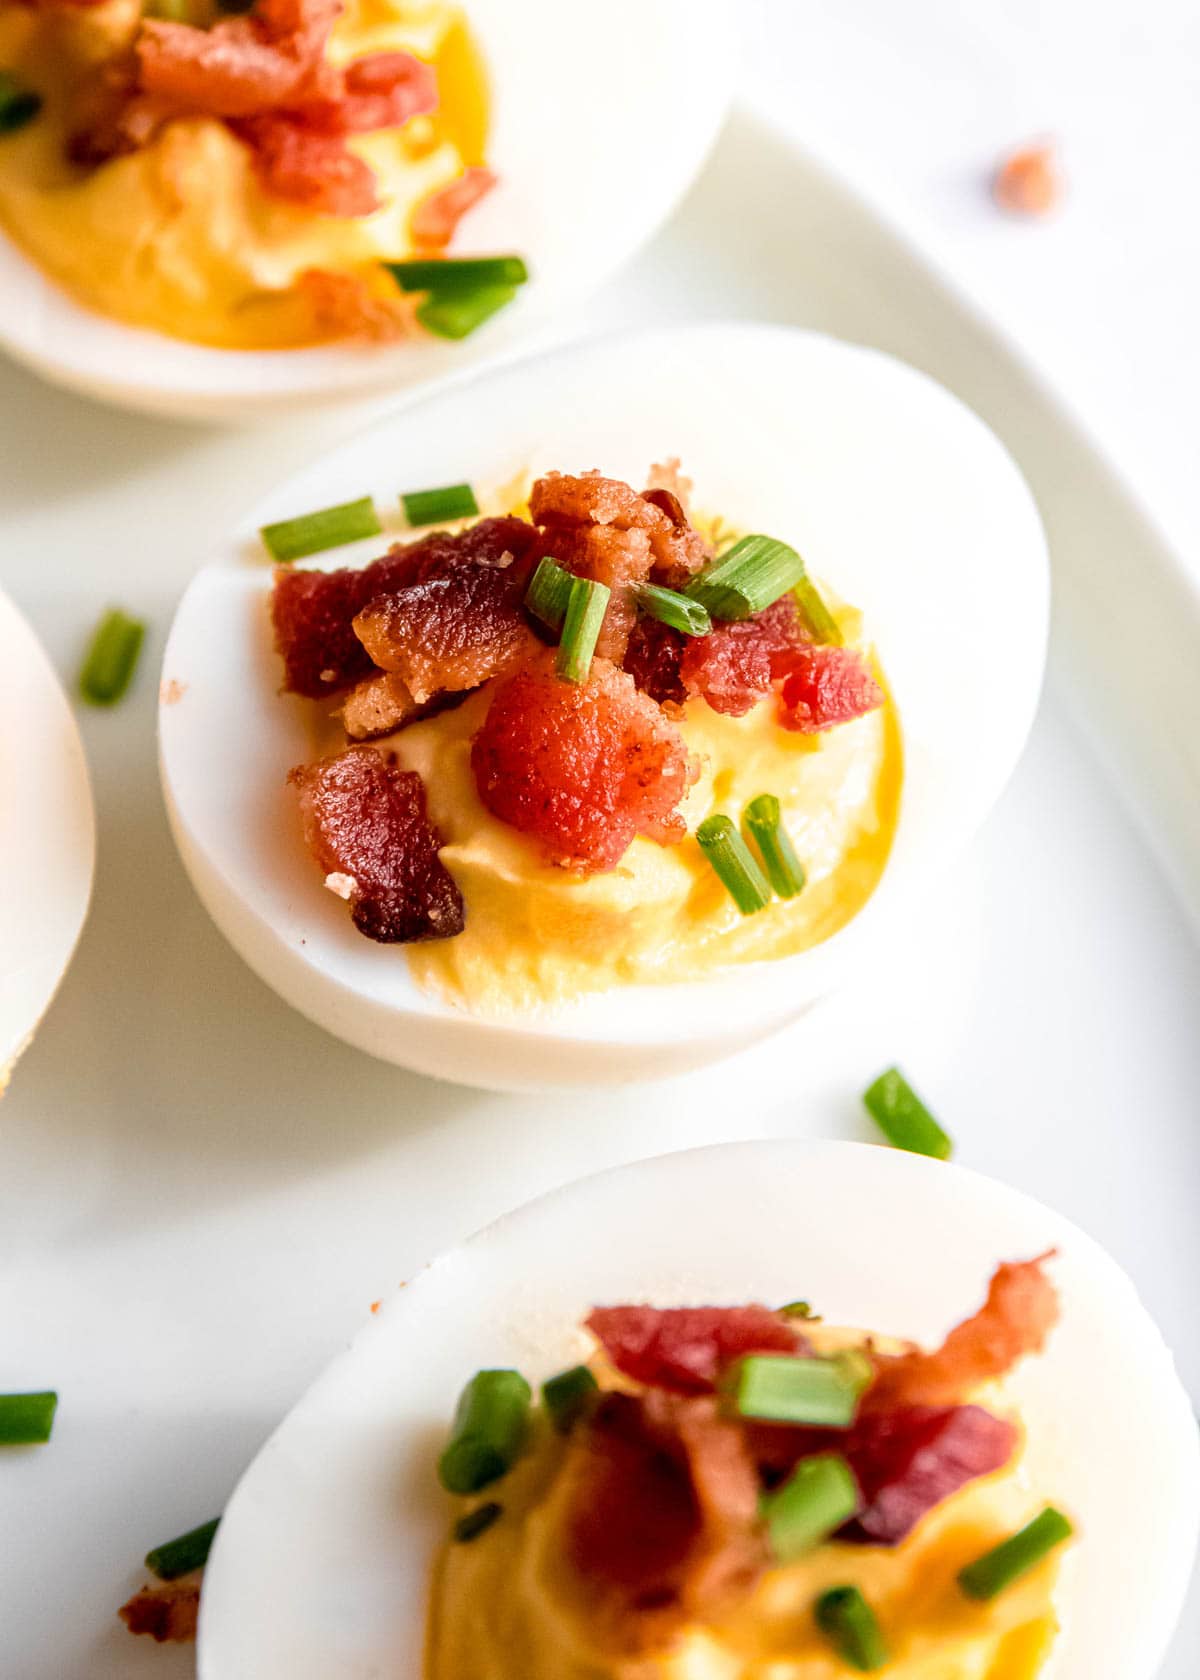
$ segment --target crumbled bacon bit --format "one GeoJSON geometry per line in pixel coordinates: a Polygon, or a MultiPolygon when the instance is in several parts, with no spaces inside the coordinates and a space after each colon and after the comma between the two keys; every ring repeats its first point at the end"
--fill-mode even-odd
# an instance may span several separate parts
{"type": "Polygon", "coordinates": [[[380,207],[374,174],[365,161],[347,148],[342,137],[314,130],[302,120],[280,113],[232,121],[233,131],[250,146],[260,182],[269,194],[297,205],[313,213],[345,218],[367,217],[380,207]]]}
{"type": "Polygon", "coordinates": [[[676,807],[698,772],[680,736],[653,701],[639,693],[631,677],[603,660],[594,659],[588,681],[577,685],[556,676],[552,655],[544,652],[535,663],[501,682],[472,748],[472,765],[481,800],[496,817],[538,840],[549,862],[585,873],[615,867],[637,833],[666,844],[682,838],[686,826],[676,807]]]}
{"type": "Polygon", "coordinates": [[[353,922],[367,936],[385,944],[449,937],[461,933],[464,923],[462,896],[439,857],[440,839],[426,817],[424,786],[418,774],[398,769],[372,747],[357,746],[312,765],[296,767],[288,780],[298,788],[305,838],[324,875],[341,874],[352,879],[351,901],[353,922]]]}
{"type": "Polygon", "coordinates": [[[337,74],[323,62],[330,34],[342,7],[341,0],[262,0],[249,15],[221,19],[207,30],[189,24],[146,19],[135,44],[140,92],[165,102],[177,111],[226,118],[245,117],[298,106],[337,87],[337,74]]]}
{"type": "Polygon", "coordinates": [[[616,1369],[645,1385],[687,1395],[711,1393],[725,1367],[747,1354],[771,1352],[797,1353],[805,1346],[795,1328],[766,1306],[657,1308],[643,1304],[595,1308],[585,1322],[616,1369]]]}
{"type": "Polygon", "coordinates": [[[145,1585],[119,1609],[118,1614],[131,1634],[149,1636],[159,1643],[170,1642],[186,1643],[195,1640],[200,1596],[200,1572],[195,1572],[173,1581],[145,1585]]]}
{"type": "Polygon", "coordinates": [[[1033,217],[1045,216],[1055,209],[1063,197],[1063,185],[1055,148],[1051,143],[1041,143],[1018,148],[1002,160],[994,176],[992,190],[995,201],[1001,208],[1012,213],[1033,217]]]}
{"type": "Polygon", "coordinates": [[[785,595],[759,614],[740,622],[718,624],[706,638],[686,638],[681,657],[679,678],[688,694],[700,694],[714,710],[728,715],[743,716],[769,692],[772,682],[784,667],[784,659],[803,645],[805,639],[791,595],[785,595]]]}
{"type": "Polygon", "coordinates": [[[854,1426],[844,1448],[863,1495],[863,1509],[840,1537],[888,1545],[899,1543],[925,1514],[970,1481],[1001,1468],[1010,1461],[1019,1437],[1015,1425],[974,1404],[941,1408],[911,1407],[866,1415],[854,1426]]]}
{"type": "Polygon", "coordinates": [[[374,598],[399,590],[410,584],[446,574],[461,565],[497,566],[507,553],[521,559],[532,550],[536,535],[528,524],[515,518],[485,519],[457,533],[436,532],[414,542],[396,545],[385,556],[364,568],[342,568],[328,572],[290,567],[275,568],[272,613],[277,648],[285,664],[285,689],[308,698],[323,699],[374,674],[372,661],[353,630],[353,620],[374,598]]]}
{"type": "Polygon", "coordinates": [[[420,715],[421,709],[402,680],[392,673],[380,673],[357,684],[345,698],[339,712],[347,737],[355,741],[367,741],[392,733],[413,721],[420,715]]]}
{"type": "Polygon", "coordinates": [[[374,277],[349,272],[309,269],[301,274],[296,283],[297,289],[306,299],[311,309],[316,336],[323,339],[355,339],[372,343],[392,342],[410,335],[416,331],[414,309],[401,294],[384,292],[374,277]]]}
{"type": "Polygon", "coordinates": [[[632,627],[622,663],[624,669],[632,675],[638,688],[663,706],[669,714],[681,708],[689,696],[681,675],[681,663],[687,637],[650,616],[642,616],[632,627]]]}
{"type": "Polygon", "coordinates": [[[497,176],[490,170],[477,166],[468,168],[452,182],[429,195],[414,209],[410,222],[410,233],[415,245],[430,253],[444,249],[451,241],[461,220],[497,183],[497,176]]]}
{"type": "Polygon", "coordinates": [[[853,720],[883,706],[886,696],[861,653],[851,648],[832,645],[800,644],[778,660],[778,668],[786,672],[780,695],[779,717],[785,728],[802,733],[815,733],[853,720]]]}
{"type": "Polygon", "coordinates": [[[657,490],[668,492],[679,505],[687,518],[694,486],[693,480],[682,472],[682,465],[679,457],[673,456],[651,466],[647,479],[647,494],[657,490]]]}

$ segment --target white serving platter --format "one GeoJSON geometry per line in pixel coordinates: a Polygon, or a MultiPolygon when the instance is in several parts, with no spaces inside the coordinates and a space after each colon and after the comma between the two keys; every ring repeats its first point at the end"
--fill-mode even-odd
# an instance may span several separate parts
{"type": "MultiPolygon", "coordinates": [[[[120,709],[83,719],[97,792],[100,850],[94,910],[73,968],[0,1113],[0,1388],[57,1386],[63,1396],[53,1444],[0,1459],[0,1516],[22,1542],[0,1550],[0,1675],[10,1680],[185,1680],[192,1655],[130,1640],[113,1618],[147,1547],[217,1512],[257,1446],[376,1300],[471,1229],[549,1186],[608,1165],[698,1143],[762,1136],[868,1136],[856,1093],[886,1063],[899,1059],[958,1138],[960,1160],[1036,1195],[1095,1235],[1130,1273],[1177,1355],[1185,1382],[1200,1392],[1200,1335],[1196,1322],[1200,958],[1182,904],[1200,902],[1200,776],[1181,720],[1200,714],[1193,597],[1172,557],[1085,439],[1010,352],[894,235],[769,127],[739,115],[677,219],[578,328],[735,316],[797,322],[892,350],[942,379],[982,413],[1018,457],[1047,518],[1058,595],[1049,688],[1027,757],[988,827],[889,966],[780,1039],[714,1070],[654,1088],[539,1100],[485,1095],[421,1081],[340,1045],[290,1011],[240,964],[193,897],[171,845],[156,787],[153,678],[175,600],[213,542],[262,492],[346,430],[344,421],[300,419],[256,436],[224,435],[109,414],[0,366],[5,584],[68,674],[100,609],[113,598],[146,613],[154,626],[137,690],[120,709]],[[1148,674],[1112,658],[1104,612],[1114,585],[1134,579],[1156,640],[1148,674]]],[[[1196,1600],[1161,1680],[1191,1680],[1200,1631],[1196,1600]]]]}

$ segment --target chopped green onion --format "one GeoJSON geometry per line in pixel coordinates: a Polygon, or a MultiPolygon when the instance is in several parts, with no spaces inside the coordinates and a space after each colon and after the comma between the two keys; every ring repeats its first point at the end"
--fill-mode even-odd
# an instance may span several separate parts
{"type": "Polygon", "coordinates": [[[754,1355],[743,1358],[734,1369],[729,1388],[730,1401],[740,1416],[766,1422],[845,1428],[854,1421],[861,1392],[866,1385],[857,1370],[834,1358],[775,1355],[754,1355]]]}
{"type": "Polygon", "coordinates": [[[542,1402],[552,1425],[558,1434],[567,1434],[580,1419],[586,1415],[600,1386],[591,1371],[586,1365],[578,1365],[546,1381],[542,1388],[542,1402]]]}
{"type": "Polygon", "coordinates": [[[812,581],[805,575],[800,578],[793,587],[793,594],[802,624],[816,642],[823,644],[843,645],[844,639],[840,627],[812,581]]]}
{"type": "Polygon", "coordinates": [[[38,115],[44,103],[41,96],[10,71],[0,69],[0,134],[14,133],[24,127],[38,115]]]}
{"type": "Polygon", "coordinates": [[[696,838],[708,861],[743,914],[755,913],[766,907],[771,898],[770,887],[759,866],[729,817],[717,813],[703,821],[696,831],[696,838]]]}
{"type": "Polygon", "coordinates": [[[816,1623],[846,1664],[859,1672],[872,1672],[883,1667],[888,1660],[888,1652],[877,1618],[859,1589],[851,1584],[826,1590],[817,1600],[814,1609],[816,1623]]]}
{"type": "Polygon", "coordinates": [[[0,1445],[42,1444],[50,1439],[58,1401],[57,1393],[52,1390],[23,1393],[0,1394],[0,1445]]]}
{"type": "Polygon", "coordinates": [[[793,1475],[779,1488],[761,1501],[761,1512],[774,1555],[780,1562],[788,1562],[814,1547],[852,1518],[859,1508],[858,1487],[849,1465],[840,1454],[828,1453],[802,1459],[793,1475]]]}
{"type": "Polygon", "coordinates": [[[481,287],[517,287],[529,280],[525,261],[517,254],[479,258],[413,259],[384,264],[405,293],[430,292],[439,297],[457,296],[476,291],[481,287]]]}
{"type": "Polygon", "coordinates": [[[461,295],[432,293],[416,309],[416,318],[428,331],[436,336],[456,341],[466,338],[489,319],[513,301],[518,289],[513,285],[482,286],[461,295]]]}
{"type": "Polygon", "coordinates": [[[676,630],[693,637],[702,637],[711,633],[712,621],[708,611],[702,604],[676,591],[652,584],[642,584],[635,587],[634,594],[639,604],[650,616],[676,630]]]}
{"type": "Polygon", "coordinates": [[[553,630],[559,630],[563,624],[574,576],[550,557],[542,557],[527,589],[524,603],[530,612],[553,630]]]}
{"type": "Polygon", "coordinates": [[[439,1460],[439,1478],[448,1492],[471,1495],[509,1472],[524,1443],[531,1400],[530,1386],[516,1370],[483,1370],[470,1380],[460,1397],[450,1439],[439,1460]]]}
{"type": "Polygon", "coordinates": [[[568,681],[580,683],[587,680],[596,644],[610,597],[610,588],[604,584],[590,579],[572,577],[557,660],[557,673],[568,681]]]}
{"type": "Polygon", "coordinates": [[[778,1309],[781,1316],[806,1320],[811,1319],[815,1316],[809,1302],[805,1300],[797,1300],[785,1304],[778,1309]]]}
{"type": "Polygon", "coordinates": [[[953,1147],[952,1141],[907,1082],[897,1067],[893,1067],[881,1074],[863,1094],[863,1103],[891,1145],[903,1150],[943,1160],[950,1158],[953,1147]]]}
{"type": "Polygon", "coordinates": [[[145,634],[145,623],[113,608],[101,620],[94,634],[81,670],[79,684],[82,697],[92,705],[108,705],[116,703],[125,693],[134,675],[145,634]]]}
{"type": "Polygon", "coordinates": [[[359,499],[263,526],[260,531],[263,542],[274,559],[285,564],[306,556],[379,534],[382,528],[372,498],[367,496],[359,499]]]}
{"type": "Polygon", "coordinates": [[[724,554],[709,564],[687,587],[686,595],[705,606],[713,618],[723,620],[742,620],[762,611],[790,589],[805,575],[804,561],[794,548],[775,539],[760,535],[751,535],[743,538],[724,554]]]}
{"type": "Polygon", "coordinates": [[[1048,1506],[1026,1526],[959,1571],[957,1579],[963,1593],[974,1600],[990,1600],[1032,1569],[1052,1550],[1072,1536],[1073,1528],[1066,1516],[1053,1507],[1048,1506]]]}
{"type": "Polygon", "coordinates": [[[400,497],[407,523],[413,527],[427,526],[479,515],[480,510],[472,487],[467,482],[440,488],[403,494],[400,497]]]}
{"type": "Polygon", "coordinates": [[[215,1518],[186,1533],[151,1550],[145,1557],[145,1567],[159,1578],[168,1581],[203,1567],[207,1561],[220,1519],[215,1518]]]}
{"type": "Polygon", "coordinates": [[[805,885],[805,872],[796,854],[789,836],[783,825],[779,799],[770,794],[756,796],[745,809],[744,818],[761,856],[772,888],[780,898],[788,899],[797,895],[805,885]]]}
{"type": "Polygon", "coordinates": [[[487,1531],[503,1515],[503,1506],[495,1501],[489,1501],[480,1505],[460,1518],[454,1525],[453,1538],[456,1543],[469,1543],[487,1531]]]}

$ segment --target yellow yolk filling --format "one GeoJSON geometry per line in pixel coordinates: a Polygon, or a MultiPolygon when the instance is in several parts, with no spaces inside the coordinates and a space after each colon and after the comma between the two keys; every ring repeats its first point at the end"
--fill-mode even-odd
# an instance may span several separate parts
{"type": "Polygon", "coordinates": [[[297,347],[322,336],[311,299],[295,285],[307,269],[356,274],[377,286],[379,262],[411,255],[410,216],[422,200],[482,160],[488,125],[484,73],[458,7],[437,0],[348,0],[334,30],[329,56],[338,64],[370,52],[408,50],[435,64],[440,108],[401,127],[349,139],[374,172],[382,208],[359,219],[318,215],[265,194],[248,151],[219,120],[173,121],[142,149],[84,172],[65,158],[77,84],[88,69],[121,52],[131,39],[140,11],[130,0],[109,0],[86,12],[0,7],[0,64],[21,74],[46,99],[43,113],[23,130],[0,138],[0,222],[29,256],[82,304],[126,323],[218,347],[241,349],[297,347]]]}

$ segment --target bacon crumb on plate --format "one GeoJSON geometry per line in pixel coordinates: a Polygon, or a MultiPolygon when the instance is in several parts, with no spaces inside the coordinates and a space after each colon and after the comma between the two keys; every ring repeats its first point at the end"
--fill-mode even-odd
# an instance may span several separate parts
{"type": "Polygon", "coordinates": [[[199,1606],[201,1575],[198,1571],[173,1581],[145,1585],[119,1609],[118,1614],[130,1633],[149,1636],[157,1642],[185,1643],[195,1640],[199,1606]]]}
{"type": "Polygon", "coordinates": [[[1048,142],[1020,147],[1001,161],[993,179],[992,192],[996,204],[1008,212],[1035,218],[1047,215],[1057,207],[1063,197],[1063,183],[1055,147],[1048,142]]]}

